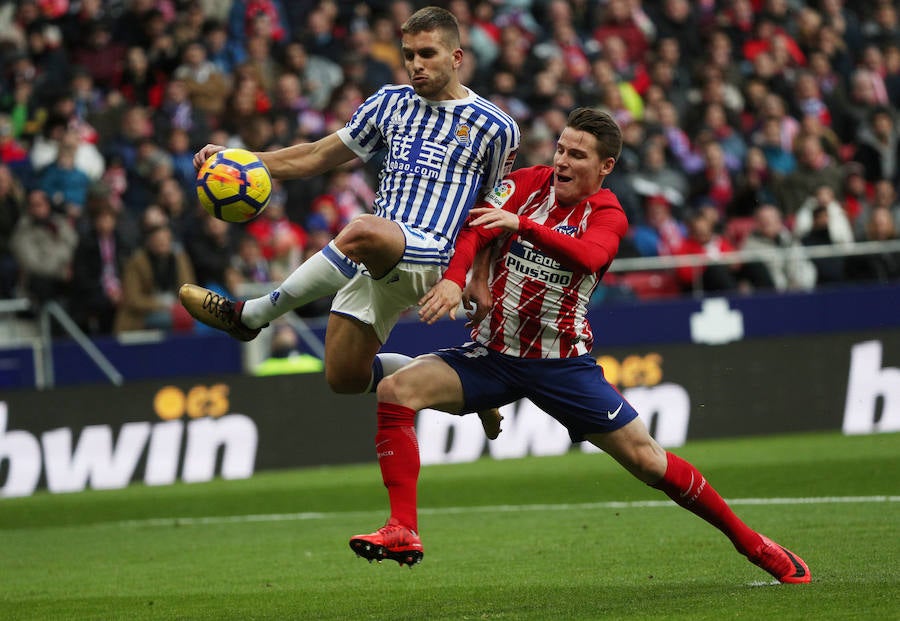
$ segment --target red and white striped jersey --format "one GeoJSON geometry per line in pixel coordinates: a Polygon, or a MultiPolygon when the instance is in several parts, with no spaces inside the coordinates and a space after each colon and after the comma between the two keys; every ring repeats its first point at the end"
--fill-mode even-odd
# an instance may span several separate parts
{"type": "Polygon", "coordinates": [[[519,231],[513,235],[503,230],[465,227],[458,238],[454,256],[443,277],[463,286],[476,252],[502,234],[502,251],[493,263],[491,280],[492,306],[488,315],[472,332],[473,339],[500,353],[525,358],[564,358],[582,355],[591,351],[594,337],[585,315],[590,296],[615,256],[621,239],[627,231],[627,218],[618,200],[610,190],[603,189],[573,207],[562,207],[556,204],[553,186],[553,167],[535,166],[514,171],[486,196],[480,206],[495,206],[519,215],[519,231]]]}

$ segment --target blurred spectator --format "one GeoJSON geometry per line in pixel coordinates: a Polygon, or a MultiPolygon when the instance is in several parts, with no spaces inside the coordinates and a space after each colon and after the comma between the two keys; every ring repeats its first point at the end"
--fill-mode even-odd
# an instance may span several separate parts
{"type": "Polygon", "coordinates": [[[298,349],[298,337],[293,328],[287,324],[279,324],[274,327],[270,347],[270,356],[259,364],[254,370],[254,376],[267,376],[302,373],[317,373],[325,370],[323,361],[309,354],[300,353],[298,349]]]}
{"type": "Polygon", "coordinates": [[[236,248],[232,234],[234,230],[229,223],[204,213],[197,228],[185,241],[185,246],[198,283],[213,290],[226,292],[233,296],[240,281],[238,274],[232,266],[232,257],[236,248]]]}
{"type": "Polygon", "coordinates": [[[101,19],[92,22],[86,26],[87,30],[83,44],[76,47],[72,55],[73,62],[88,72],[97,86],[102,89],[109,89],[120,83],[124,67],[125,46],[121,42],[114,40],[111,23],[101,19]]]}
{"type": "Polygon", "coordinates": [[[318,139],[325,134],[325,120],[323,114],[312,106],[310,99],[305,95],[301,77],[292,72],[285,71],[277,78],[271,113],[275,119],[283,119],[286,123],[286,132],[289,137],[298,135],[303,136],[310,140],[318,139]]]}
{"type": "Polygon", "coordinates": [[[7,165],[0,163],[0,298],[12,298],[16,282],[18,269],[11,245],[11,239],[17,223],[25,209],[26,199],[24,189],[12,173],[7,165]]]}
{"type": "Polygon", "coordinates": [[[128,103],[156,108],[161,105],[167,78],[158,68],[151,67],[145,50],[141,47],[133,46],[128,48],[125,54],[124,66],[118,87],[119,91],[128,103]]]}
{"type": "Polygon", "coordinates": [[[26,212],[19,218],[10,240],[10,246],[19,269],[20,292],[39,304],[65,298],[71,277],[71,265],[78,239],[77,233],[66,216],[53,212],[49,197],[43,190],[35,189],[28,192],[26,212]]]}
{"type": "Polygon", "coordinates": [[[710,102],[704,108],[701,122],[700,131],[708,135],[721,146],[726,165],[730,171],[736,172],[742,168],[747,149],[747,145],[739,132],[735,128],[737,121],[729,121],[725,107],[719,102],[710,102]]]}
{"type": "Polygon", "coordinates": [[[14,128],[12,120],[9,115],[0,113],[0,163],[20,171],[26,175],[30,172],[29,152],[27,146],[16,138],[14,134],[14,128]]]}
{"type": "Polygon", "coordinates": [[[291,35],[286,19],[286,15],[281,0],[232,0],[228,18],[228,31],[229,39],[239,42],[243,44],[253,31],[255,21],[259,16],[263,16],[271,22],[271,36],[274,41],[281,42],[288,40],[291,35]]]}
{"type": "Polygon", "coordinates": [[[350,33],[346,42],[347,47],[340,59],[340,64],[345,80],[353,81],[362,86],[364,96],[368,97],[376,92],[383,86],[392,82],[393,70],[391,66],[372,55],[373,33],[369,28],[360,27],[350,33]]]}
{"type": "Polygon", "coordinates": [[[176,242],[183,243],[198,227],[198,217],[205,213],[196,201],[194,192],[192,187],[190,195],[186,192],[182,184],[174,177],[168,177],[160,180],[154,203],[164,211],[176,242]]]}
{"type": "Polygon", "coordinates": [[[897,121],[895,117],[887,107],[878,107],[873,110],[866,124],[859,129],[857,148],[853,159],[864,166],[866,181],[874,182],[880,179],[888,179],[900,185],[900,131],[897,127],[897,121]]]}
{"type": "Polygon", "coordinates": [[[844,175],[842,193],[839,199],[852,226],[857,230],[857,225],[860,221],[860,215],[864,212],[868,213],[870,206],[869,188],[865,179],[863,166],[857,162],[847,162],[843,168],[844,175]]]}
{"type": "Polygon", "coordinates": [[[188,43],[181,56],[182,62],[175,70],[171,79],[181,81],[186,89],[191,105],[207,117],[217,117],[222,113],[226,96],[230,89],[230,81],[227,75],[223,73],[217,65],[208,59],[206,47],[198,40],[188,43]]]}
{"type": "Polygon", "coordinates": [[[230,76],[238,65],[246,61],[246,51],[240,41],[229,38],[227,29],[224,22],[209,16],[203,27],[202,40],[205,46],[208,60],[216,66],[219,72],[226,76],[230,76]]]}
{"type": "MultiPolygon", "coordinates": [[[[198,149],[205,144],[205,140],[209,132],[209,118],[205,110],[196,106],[191,96],[189,84],[182,79],[174,78],[166,84],[162,103],[153,115],[154,133],[159,136],[167,136],[175,129],[180,129],[187,132],[192,147],[198,149]]],[[[209,97],[219,97],[213,93],[208,94],[204,92],[203,96],[198,94],[198,98],[209,97]]]]}
{"type": "Polygon", "coordinates": [[[236,254],[232,257],[232,266],[238,276],[241,283],[269,283],[273,281],[269,264],[262,253],[258,240],[252,235],[245,233],[238,238],[236,254]]]}
{"type": "MultiPolygon", "coordinates": [[[[821,246],[830,246],[836,243],[830,232],[830,211],[826,206],[818,205],[812,210],[812,226],[801,238],[803,245],[808,247],[821,246]]],[[[837,255],[815,258],[811,259],[816,269],[816,286],[839,283],[845,281],[845,266],[846,260],[844,256],[837,255]]]]}
{"type": "Polygon", "coordinates": [[[166,149],[172,160],[174,178],[179,182],[185,191],[194,191],[197,171],[193,164],[194,149],[190,142],[190,136],[186,130],[175,127],[167,134],[166,149]]]}
{"type": "Polygon", "coordinates": [[[773,253],[758,261],[750,261],[743,267],[743,277],[748,280],[755,289],[798,290],[809,290],[814,287],[816,280],[816,271],[814,265],[799,252],[800,243],[784,224],[781,212],[773,204],[760,204],[754,214],[754,227],[744,241],[741,250],[756,251],[779,250],[783,253],[773,253]]]}
{"type": "Polygon", "coordinates": [[[660,196],[664,197],[667,203],[679,209],[685,205],[688,192],[688,177],[680,170],[668,164],[665,144],[665,140],[662,136],[656,135],[648,138],[645,142],[639,168],[631,174],[631,183],[636,193],[646,197],[660,196]]]}
{"type": "Polygon", "coordinates": [[[874,8],[864,19],[861,25],[862,34],[866,42],[879,46],[900,43],[900,21],[898,21],[898,7],[890,0],[876,0],[874,8]]]}
{"type": "Polygon", "coordinates": [[[748,217],[752,215],[756,207],[764,203],[771,203],[774,199],[773,186],[779,182],[779,175],[770,168],[763,147],[753,146],[748,149],[742,169],[735,179],[734,197],[728,209],[728,216],[738,218],[748,217]]]}
{"type": "MultiPolygon", "coordinates": [[[[728,240],[715,232],[713,222],[709,216],[701,211],[697,211],[688,218],[688,233],[681,246],[675,249],[674,255],[700,255],[712,259],[717,259],[735,250],[728,240]]],[[[689,292],[699,289],[704,292],[734,291],[738,285],[735,273],[740,267],[735,264],[710,264],[706,265],[680,267],[676,269],[676,276],[683,290],[689,292]]]]}
{"type": "Polygon", "coordinates": [[[814,193],[803,202],[795,215],[793,226],[794,233],[798,238],[802,238],[815,227],[815,213],[817,209],[822,208],[826,210],[829,236],[830,243],[839,244],[850,244],[854,242],[855,238],[849,219],[841,204],[837,201],[835,193],[831,186],[823,184],[817,188],[814,193]]]}
{"type": "Polygon", "coordinates": [[[78,139],[70,130],[59,146],[55,162],[46,167],[40,174],[40,186],[50,199],[53,205],[74,220],[81,214],[86,201],[88,188],[91,182],[88,175],[74,166],[78,139]]]}
{"type": "MultiPolygon", "coordinates": [[[[854,256],[848,259],[848,278],[855,281],[884,283],[900,280],[900,251],[893,251],[854,256]]],[[[895,219],[887,208],[881,207],[872,211],[865,225],[865,232],[861,240],[870,242],[889,241],[900,241],[895,219]]]]}
{"type": "MultiPolygon", "coordinates": [[[[395,71],[403,68],[403,58],[397,44],[398,32],[394,29],[391,19],[386,15],[377,15],[372,16],[371,25],[372,40],[370,47],[370,53],[373,58],[382,62],[395,71]]],[[[470,31],[471,41],[477,57],[471,61],[488,64],[493,60],[490,52],[491,48],[496,53],[497,28],[482,18],[470,31]],[[483,26],[488,23],[487,29],[483,26]]],[[[478,8],[484,5],[490,6],[490,2],[478,2],[475,17],[478,21],[478,8]]]]}
{"type": "Polygon", "coordinates": [[[782,178],[796,171],[797,161],[790,146],[785,146],[779,121],[774,118],[768,118],[763,121],[762,127],[754,135],[755,142],[761,150],[768,168],[775,174],[782,178]]]}
{"type": "Polygon", "coordinates": [[[641,29],[647,23],[643,20],[647,17],[640,12],[639,4],[634,6],[627,0],[609,0],[601,9],[600,21],[592,34],[594,39],[602,46],[611,37],[619,37],[624,43],[631,61],[638,61],[642,59],[649,46],[650,41],[655,33],[648,33],[641,29]]]}
{"type": "Polygon", "coordinates": [[[786,176],[780,190],[781,197],[780,202],[787,214],[792,217],[806,198],[815,194],[820,187],[824,185],[830,187],[835,196],[840,190],[841,180],[841,171],[833,159],[826,152],[819,137],[811,134],[804,134],[797,137],[795,153],[797,157],[797,167],[794,172],[786,176]]]}
{"type": "Polygon", "coordinates": [[[313,107],[318,110],[324,110],[331,97],[332,91],[343,82],[343,72],[337,63],[329,59],[308,53],[306,47],[298,41],[293,41],[285,45],[283,67],[285,71],[296,73],[300,78],[305,87],[305,93],[313,107]]]}
{"type": "Polygon", "coordinates": [[[685,225],[673,217],[670,204],[663,195],[648,196],[644,202],[644,223],[630,226],[632,241],[638,253],[642,256],[672,255],[676,249],[682,248],[686,235],[685,225]]]}
{"type": "Polygon", "coordinates": [[[167,226],[162,225],[146,230],[143,245],[134,252],[125,264],[122,276],[122,298],[114,323],[114,332],[118,334],[128,331],[152,329],[170,330],[183,325],[183,308],[177,302],[177,292],[181,285],[188,282],[196,282],[192,265],[186,252],[174,246],[171,231],[167,226]]]}
{"type": "Polygon", "coordinates": [[[700,147],[704,163],[704,168],[689,177],[689,201],[695,204],[702,200],[712,203],[718,212],[719,218],[724,218],[727,209],[734,196],[735,190],[733,175],[726,164],[724,151],[721,145],[709,137],[700,147]]]}
{"type": "Polygon", "coordinates": [[[285,195],[282,189],[276,185],[267,207],[262,214],[250,222],[246,227],[246,232],[257,239],[264,258],[269,261],[273,280],[281,280],[293,271],[302,262],[307,236],[303,227],[286,216],[285,209],[285,195]]]}
{"type": "Polygon", "coordinates": [[[95,145],[82,140],[76,128],[69,126],[69,119],[59,115],[53,115],[48,118],[40,135],[35,137],[30,152],[30,159],[34,171],[39,174],[58,159],[60,149],[62,145],[66,145],[72,153],[73,159],[73,166],[92,179],[99,179],[106,167],[102,156],[95,145]]]}
{"type": "Polygon", "coordinates": [[[111,334],[115,316],[122,297],[122,277],[124,265],[133,250],[117,227],[117,213],[109,203],[98,207],[90,215],[90,228],[80,239],[74,256],[70,308],[73,320],[88,334],[111,334]]]}
{"type": "Polygon", "coordinates": [[[696,34],[700,29],[699,13],[693,9],[692,4],[689,0],[664,0],[663,2],[651,3],[647,6],[653,8],[652,19],[657,31],[657,41],[668,38],[675,39],[686,63],[702,56],[703,50],[702,41],[696,34]]]}
{"type": "Polygon", "coordinates": [[[855,230],[857,238],[863,238],[866,233],[865,228],[871,217],[872,212],[879,208],[884,208],[891,212],[892,218],[895,224],[900,221],[900,200],[898,200],[898,191],[890,180],[883,179],[872,184],[871,196],[870,200],[863,208],[856,220],[856,225],[855,230]]]}

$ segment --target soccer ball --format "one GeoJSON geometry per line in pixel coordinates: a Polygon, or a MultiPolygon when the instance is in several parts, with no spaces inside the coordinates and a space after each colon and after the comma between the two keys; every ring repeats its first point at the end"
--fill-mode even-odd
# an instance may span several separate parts
{"type": "Polygon", "coordinates": [[[244,223],[259,215],[268,204],[272,190],[272,180],[269,170],[257,156],[245,149],[230,148],[215,153],[207,159],[199,171],[196,180],[196,190],[199,201],[206,211],[218,219],[233,223],[244,223]]]}

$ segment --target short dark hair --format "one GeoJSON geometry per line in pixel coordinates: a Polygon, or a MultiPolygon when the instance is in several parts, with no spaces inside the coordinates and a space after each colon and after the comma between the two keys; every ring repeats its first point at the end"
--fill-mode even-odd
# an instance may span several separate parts
{"type": "Polygon", "coordinates": [[[440,31],[445,44],[451,49],[460,48],[460,40],[459,25],[455,16],[445,9],[434,6],[428,6],[417,11],[411,16],[407,20],[401,27],[401,34],[417,34],[423,32],[440,31]]]}
{"type": "Polygon", "coordinates": [[[567,118],[566,126],[571,128],[589,133],[597,138],[597,151],[601,159],[611,157],[618,160],[622,149],[622,135],[620,127],[609,113],[586,107],[581,107],[573,110],[567,118]]]}

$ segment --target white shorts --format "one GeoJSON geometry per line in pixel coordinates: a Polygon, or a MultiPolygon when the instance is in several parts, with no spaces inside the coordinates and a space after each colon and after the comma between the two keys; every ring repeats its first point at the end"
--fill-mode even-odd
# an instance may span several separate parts
{"type": "Polygon", "coordinates": [[[418,304],[419,299],[441,278],[443,267],[435,264],[414,264],[401,262],[382,278],[375,280],[363,269],[336,293],[332,303],[331,312],[352,317],[364,323],[372,326],[380,342],[384,343],[401,315],[410,308],[418,304]]]}

